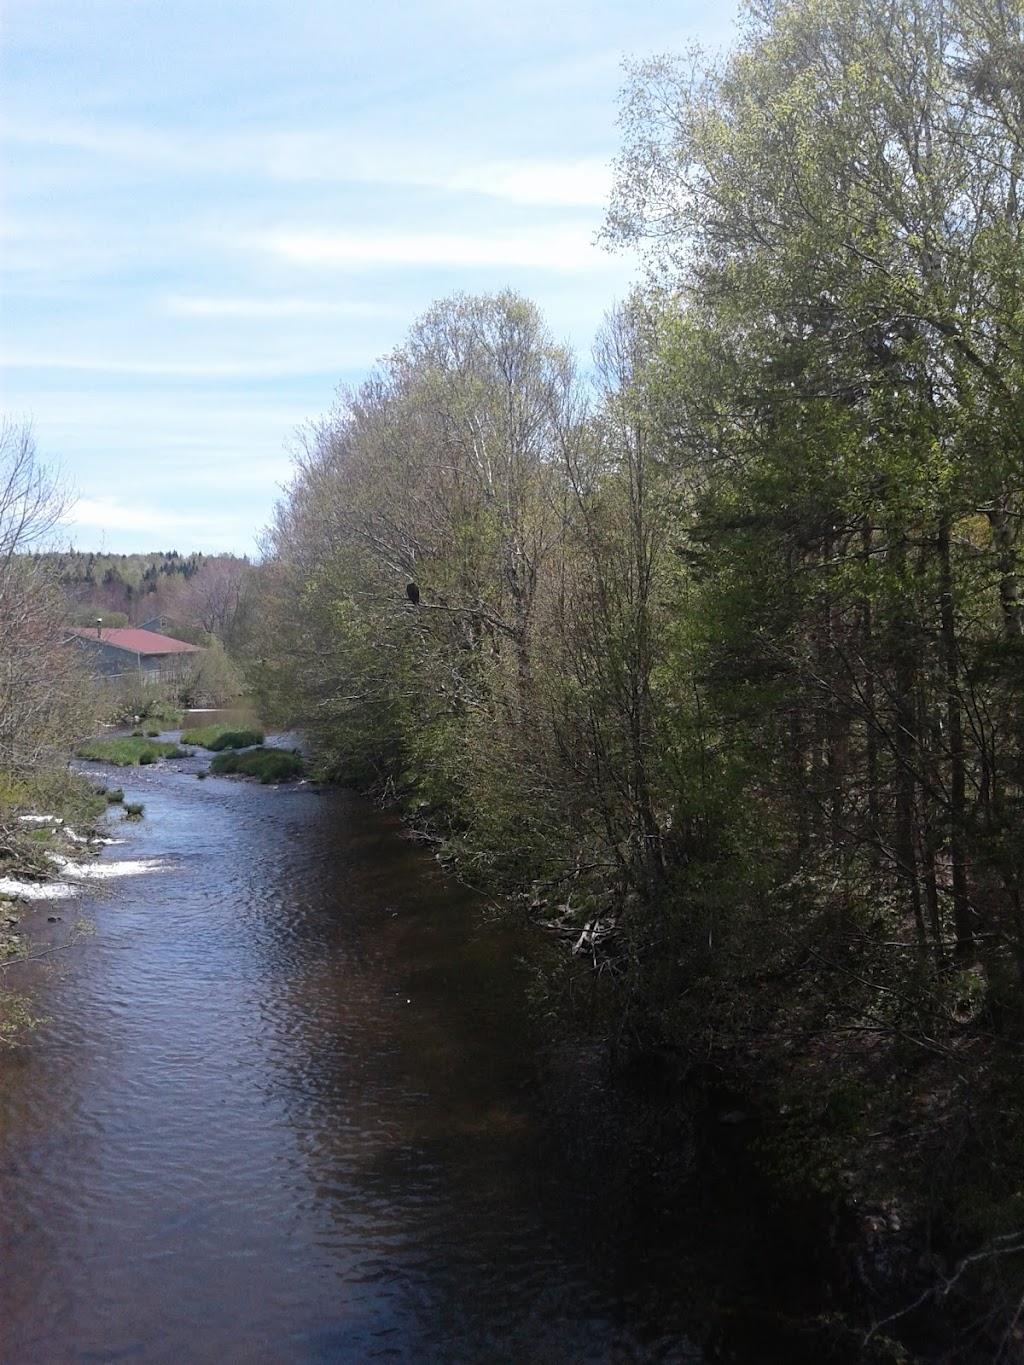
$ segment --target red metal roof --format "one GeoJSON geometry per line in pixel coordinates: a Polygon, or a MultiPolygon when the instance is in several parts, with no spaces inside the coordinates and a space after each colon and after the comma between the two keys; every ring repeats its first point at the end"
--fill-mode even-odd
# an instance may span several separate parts
{"type": "Polygon", "coordinates": [[[108,644],[143,656],[190,652],[197,652],[200,647],[153,632],[136,628],[102,628],[99,632],[95,628],[79,627],[70,629],[72,634],[88,639],[95,639],[104,644],[108,644]]]}

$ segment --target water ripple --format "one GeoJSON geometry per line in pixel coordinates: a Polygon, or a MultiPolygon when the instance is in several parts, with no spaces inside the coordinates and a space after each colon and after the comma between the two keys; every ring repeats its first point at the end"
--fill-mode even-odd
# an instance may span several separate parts
{"type": "Polygon", "coordinates": [[[40,985],[49,1020],[25,1051],[0,1058],[0,1359],[7,1365],[100,1361],[163,1362],[528,1361],[532,1362],[693,1361],[700,1357],[679,1333],[629,1329],[574,1237],[547,1133],[530,1098],[533,1073],[511,943],[497,929],[480,936],[473,903],[382,817],[339,795],[209,780],[157,765],[130,775],[128,799],[145,801],[146,821],[122,826],[121,862],[145,872],[85,902],[98,934],[76,949],[64,979],[40,985]]]}

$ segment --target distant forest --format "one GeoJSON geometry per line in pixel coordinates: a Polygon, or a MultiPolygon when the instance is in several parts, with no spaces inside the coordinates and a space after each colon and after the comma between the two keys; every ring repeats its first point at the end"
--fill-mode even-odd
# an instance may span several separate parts
{"type": "Polygon", "coordinates": [[[93,624],[99,616],[110,626],[139,625],[163,617],[163,629],[169,634],[181,633],[183,638],[206,633],[228,643],[233,632],[244,587],[252,568],[247,559],[231,555],[208,556],[195,552],[182,555],[176,550],[126,555],[69,550],[34,553],[32,561],[55,576],[65,595],[73,624],[93,624]]]}

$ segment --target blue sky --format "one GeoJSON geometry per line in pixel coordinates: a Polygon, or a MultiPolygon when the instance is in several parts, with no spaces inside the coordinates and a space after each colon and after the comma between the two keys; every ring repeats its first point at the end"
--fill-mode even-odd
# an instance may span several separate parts
{"type": "Polygon", "coordinates": [[[652,0],[521,0],[507,5],[471,0],[377,1],[360,5],[312,0],[3,0],[0,58],[3,218],[0,407],[16,420],[31,419],[43,461],[61,466],[79,501],[63,542],[120,553],[172,548],[253,554],[290,469],[288,448],[297,427],[331,408],[338,384],[356,384],[432,302],[457,290],[480,294],[512,287],[537,302],[556,337],[585,354],[603,314],[629,288],[636,264],[593,245],[610,186],[623,58],[730,41],[734,7],[652,0]]]}

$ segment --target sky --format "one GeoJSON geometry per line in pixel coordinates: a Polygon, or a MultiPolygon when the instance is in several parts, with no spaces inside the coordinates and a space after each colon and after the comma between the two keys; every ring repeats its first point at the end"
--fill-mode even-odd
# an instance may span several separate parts
{"type": "Polygon", "coordinates": [[[640,273],[634,260],[596,245],[611,187],[623,59],[730,42],[735,5],[701,0],[404,0],[1,0],[0,28],[0,409],[16,422],[31,421],[40,460],[60,472],[78,500],[59,540],[78,549],[128,553],[171,550],[254,555],[288,479],[297,430],[331,410],[341,387],[358,384],[433,302],[456,292],[493,293],[510,287],[536,302],[555,337],[585,356],[603,316],[640,273]]]}

